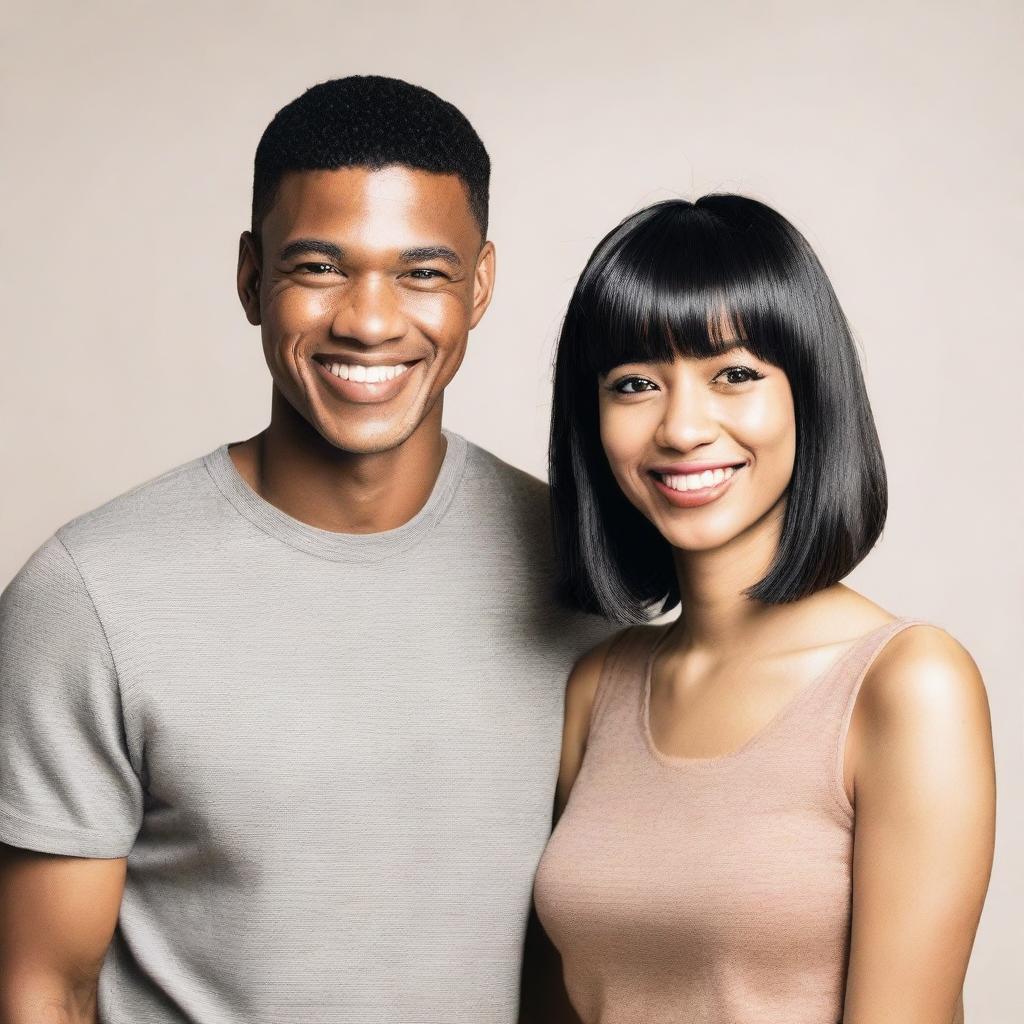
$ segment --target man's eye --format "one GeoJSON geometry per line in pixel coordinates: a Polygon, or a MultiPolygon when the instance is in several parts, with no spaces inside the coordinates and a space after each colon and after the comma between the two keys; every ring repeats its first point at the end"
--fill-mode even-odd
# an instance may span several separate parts
{"type": "Polygon", "coordinates": [[[329,274],[333,272],[337,272],[335,267],[331,264],[315,262],[301,263],[296,268],[296,270],[318,276],[329,274]]]}
{"type": "Polygon", "coordinates": [[[429,280],[446,277],[446,275],[439,271],[434,269],[424,268],[409,271],[408,276],[416,280],[429,280]]]}
{"type": "Polygon", "coordinates": [[[637,376],[629,376],[618,380],[611,385],[611,389],[616,392],[622,394],[634,394],[656,389],[656,385],[648,379],[637,376]]]}
{"type": "Polygon", "coordinates": [[[762,380],[764,375],[759,373],[751,368],[746,366],[739,365],[726,368],[721,371],[715,376],[714,380],[718,380],[724,377],[724,382],[728,384],[741,384],[753,380],[762,380]]]}

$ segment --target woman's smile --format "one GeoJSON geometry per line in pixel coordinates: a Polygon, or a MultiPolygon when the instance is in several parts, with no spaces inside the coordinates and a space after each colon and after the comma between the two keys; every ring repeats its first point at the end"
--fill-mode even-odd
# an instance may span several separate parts
{"type": "Polygon", "coordinates": [[[683,508],[699,507],[715,501],[727,492],[736,473],[744,468],[745,462],[731,464],[714,463],[705,465],[696,463],[680,465],[658,470],[652,469],[647,473],[660,494],[672,505],[683,508]]]}

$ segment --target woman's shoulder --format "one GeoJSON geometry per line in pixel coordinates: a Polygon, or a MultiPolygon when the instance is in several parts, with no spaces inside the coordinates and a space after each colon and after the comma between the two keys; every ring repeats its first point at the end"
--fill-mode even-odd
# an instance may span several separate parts
{"type": "Polygon", "coordinates": [[[584,704],[588,713],[602,675],[609,652],[624,642],[633,627],[627,627],[611,634],[585,652],[576,662],[571,671],[566,686],[566,702],[578,708],[584,704]]]}
{"type": "Polygon", "coordinates": [[[571,671],[566,685],[561,758],[556,793],[556,818],[561,814],[580,768],[589,739],[591,718],[609,652],[625,640],[630,631],[625,629],[608,636],[580,657],[571,671]]]}
{"type": "Polygon", "coordinates": [[[871,657],[858,690],[855,714],[862,728],[883,737],[899,732],[942,728],[943,719],[950,728],[958,721],[980,727],[988,718],[987,698],[980,670],[963,644],[943,627],[916,617],[895,615],[863,595],[841,584],[812,598],[805,611],[816,620],[823,634],[851,637],[867,636],[888,626],[894,627],[871,657]]]}
{"type": "Polygon", "coordinates": [[[629,626],[612,634],[591,648],[578,659],[570,673],[566,686],[566,715],[581,725],[589,722],[593,706],[610,656],[629,645],[636,643],[654,643],[657,637],[665,627],[650,625],[629,626]]]}
{"type": "Polygon", "coordinates": [[[644,648],[655,643],[657,639],[668,626],[650,624],[629,626],[614,632],[589,649],[577,660],[570,673],[566,692],[582,699],[588,695],[592,699],[599,683],[610,654],[635,646],[644,648]]]}
{"type": "Polygon", "coordinates": [[[963,644],[944,628],[923,620],[913,619],[888,639],[867,667],[858,698],[861,715],[866,725],[883,731],[927,728],[942,719],[964,722],[977,719],[983,709],[986,720],[988,715],[985,687],[979,668],[963,644]]]}

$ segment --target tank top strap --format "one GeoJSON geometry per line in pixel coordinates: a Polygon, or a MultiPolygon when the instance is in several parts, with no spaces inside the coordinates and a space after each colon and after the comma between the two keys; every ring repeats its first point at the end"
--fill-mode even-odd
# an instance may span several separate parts
{"type": "Polygon", "coordinates": [[[609,728],[615,730],[614,722],[622,723],[620,727],[635,727],[637,710],[640,705],[647,667],[652,651],[663,633],[660,627],[643,625],[626,628],[614,638],[607,651],[591,709],[588,746],[609,728]]]}
{"type": "Polygon", "coordinates": [[[774,740],[787,749],[793,765],[806,773],[805,782],[820,778],[826,792],[822,794],[833,808],[838,808],[842,822],[852,823],[854,811],[846,792],[844,780],[846,743],[855,702],[870,666],[893,637],[913,625],[926,624],[923,620],[901,617],[870,632],[852,643],[794,705],[774,740]]]}
{"type": "Polygon", "coordinates": [[[802,709],[820,722],[823,718],[834,721],[843,732],[848,728],[854,705],[867,672],[871,665],[892,638],[910,626],[924,624],[922,620],[906,617],[900,617],[875,629],[853,641],[816,683],[811,684],[808,701],[802,702],[802,709]]]}

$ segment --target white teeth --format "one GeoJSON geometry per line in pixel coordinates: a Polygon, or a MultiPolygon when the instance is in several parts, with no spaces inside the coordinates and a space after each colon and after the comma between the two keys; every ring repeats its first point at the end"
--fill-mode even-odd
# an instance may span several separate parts
{"type": "Polygon", "coordinates": [[[346,380],[368,383],[378,383],[392,380],[408,370],[407,364],[384,365],[369,367],[359,364],[346,364],[333,362],[329,364],[325,364],[332,374],[346,380]]]}
{"type": "Polygon", "coordinates": [[[736,467],[727,467],[695,473],[682,475],[665,475],[661,477],[662,482],[668,487],[674,490],[681,491],[704,489],[717,485],[733,475],[736,467]]]}

